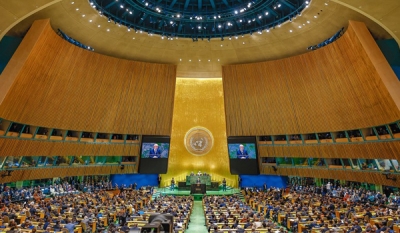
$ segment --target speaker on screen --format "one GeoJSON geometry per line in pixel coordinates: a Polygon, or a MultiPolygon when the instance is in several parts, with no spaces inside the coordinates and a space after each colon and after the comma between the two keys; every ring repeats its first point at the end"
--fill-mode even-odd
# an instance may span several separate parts
{"type": "Polygon", "coordinates": [[[231,174],[253,174],[251,175],[259,174],[257,150],[256,137],[228,137],[228,149],[230,165],[230,170],[231,174]]]}
{"type": "Polygon", "coordinates": [[[145,174],[164,174],[167,172],[169,152],[170,142],[170,138],[161,136],[143,136],[142,141],[140,153],[140,159],[139,172],[145,174]]]}

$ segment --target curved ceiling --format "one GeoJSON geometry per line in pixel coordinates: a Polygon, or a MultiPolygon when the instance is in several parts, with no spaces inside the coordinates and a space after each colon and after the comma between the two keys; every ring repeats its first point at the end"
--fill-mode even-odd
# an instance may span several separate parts
{"type": "Polygon", "coordinates": [[[297,17],[309,4],[309,0],[203,0],[104,0],[89,0],[92,7],[114,24],[126,26],[129,29],[136,31],[142,31],[150,35],[157,34],[165,37],[169,40],[173,40],[176,38],[191,38],[194,42],[203,39],[220,38],[222,42],[225,37],[233,37],[269,29],[297,17]]]}
{"type": "MultiPolygon", "coordinates": [[[[274,29],[261,34],[255,33],[221,41],[218,37],[209,42],[205,39],[194,42],[190,39],[179,38],[172,41],[163,39],[159,36],[150,36],[144,33],[129,31],[123,26],[108,22],[107,18],[102,16],[91,6],[87,0],[62,0],[34,13],[11,29],[7,34],[14,35],[23,35],[35,19],[50,18],[53,29],[61,29],[69,36],[95,49],[95,52],[122,58],[143,61],[176,64],[178,77],[221,77],[221,66],[227,64],[245,63],[278,59],[307,52],[306,48],[319,43],[330,37],[343,27],[347,26],[349,20],[356,20],[365,22],[375,37],[380,38],[391,38],[390,34],[379,25],[368,18],[369,14],[362,14],[348,7],[339,0],[340,4],[327,0],[313,0],[303,12],[301,16],[274,29]]],[[[3,20],[9,20],[3,24],[0,20],[0,28],[6,29],[7,22],[12,22],[16,14],[11,14],[3,20]]],[[[400,9],[400,4],[395,0],[387,0],[393,3],[391,7],[396,11],[390,14],[400,16],[395,12],[400,9]]],[[[0,0],[0,13],[10,5],[7,0],[0,0]]],[[[393,30],[397,27],[393,21],[398,22],[393,17],[389,20],[393,28],[390,32],[393,36],[393,30]]],[[[368,0],[368,4],[379,5],[372,0],[368,0]]],[[[26,2],[46,2],[45,0],[25,1],[26,2]]],[[[16,11],[19,5],[14,5],[10,7],[16,11]]],[[[374,14],[370,7],[364,7],[370,10],[374,14]]],[[[47,0],[47,4],[52,1],[47,0]]]]}

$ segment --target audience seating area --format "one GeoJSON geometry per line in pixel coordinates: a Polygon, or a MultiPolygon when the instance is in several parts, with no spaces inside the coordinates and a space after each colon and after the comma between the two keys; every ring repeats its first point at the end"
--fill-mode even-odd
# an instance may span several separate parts
{"type": "Polygon", "coordinates": [[[400,220],[400,196],[392,194],[388,197],[378,192],[347,188],[343,187],[335,187],[329,183],[321,189],[313,187],[294,186],[290,189],[282,190],[270,188],[265,192],[246,190],[245,195],[246,203],[259,213],[262,213],[265,219],[272,219],[280,225],[285,227],[293,232],[341,232],[345,233],[360,232],[399,232],[400,220]]]}
{"type": "Polygon", "coordinates": [[[139,230],[148,223],[148,219],[151,214],[158,213],[171,213],[174,217],[174,226],[175,232],[182,232],[188,227],[190,215],[193,205],[193,198],[187,197],[160,196],[152,200],[152,196],[153,188],[142,188],[138,190],[132,188],[132,184],[129,188],[124,188],[112,187],[111,183],[107,183],[99,185],[85,185],[85,192],[75,191],[70,184],[64,183],[57,186],[51,186],[47,188],[39,187],[23,189],[18,190],[18,196],[14,195],[17,191],[12,191],[7,187],[2,187],[2,192],[0,198],[0,231],[3,232],[42,232],[72,232],[68,226],[73,226],[74,232],[102,232],[107,229],[110,232],[129,232],[129,230],[139,230]],[[49,194],[45,195],[44,190],[49,194]]]}

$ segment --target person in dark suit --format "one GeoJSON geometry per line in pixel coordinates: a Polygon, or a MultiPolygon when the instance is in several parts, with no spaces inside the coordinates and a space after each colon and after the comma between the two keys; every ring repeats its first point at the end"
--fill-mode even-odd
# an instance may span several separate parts
{"type": "Polygon", "coordinates": [[[237,150],[237,158],[240,159],[249,159],[248,152],[245,150],[243,145],[241,143],[239,146],[239,150],[237,150]]]}
{"type": "Polygon", "coordinates": [[[161,150],[159,148],[158,144],[154,144],[152,149],[150,149],[149,154],[149,158],[160,158],[161,156],[161,150]]]}

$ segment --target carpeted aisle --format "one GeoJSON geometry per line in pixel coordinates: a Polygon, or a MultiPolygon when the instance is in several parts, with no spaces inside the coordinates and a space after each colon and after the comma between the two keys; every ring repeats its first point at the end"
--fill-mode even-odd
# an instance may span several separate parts
{"type": "Polygon", "coordinates": [[[202,201],[201,200],[199,201],[194,201],[194,204],[191,216],[190,215],[190,220],[189,227],[190,228],[186,229],[185,233],[206,233],[207,231],[207,229],[205,225],[204,227],[205,221],[204,213],[202,205],[202,201]]]}

